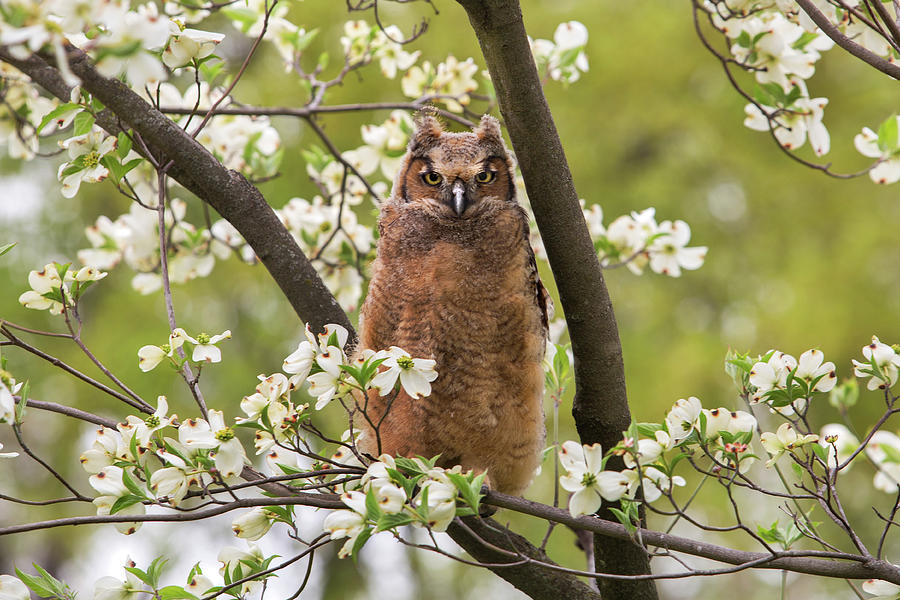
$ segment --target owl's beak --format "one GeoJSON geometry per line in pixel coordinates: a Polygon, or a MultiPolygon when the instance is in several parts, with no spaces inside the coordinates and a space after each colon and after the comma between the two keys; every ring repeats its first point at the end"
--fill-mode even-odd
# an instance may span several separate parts
{"type": "Polygon", "coordinates": [[[455,213],[458,217],[462,215],[466,208],[468,203],[465,186],[461,179],[457,179],[453,184],[451,190],[453,196],[452,203],[452,207],[455,213]]]}

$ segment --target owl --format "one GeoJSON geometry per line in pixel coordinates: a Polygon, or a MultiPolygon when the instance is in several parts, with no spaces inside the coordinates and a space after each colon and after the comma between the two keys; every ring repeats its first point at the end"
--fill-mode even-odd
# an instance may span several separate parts
{"type": "Polygon", "coordinates": [[[498,120],[486,115],[472,132],[456,133],[444,131],[435,116],[420,117],[394,182],[392,196],[382,205],[378,225],[380,233],[370,286],[360,317],[360,348],[379,350],[398,345],[415,357],[435,359],[438,376],[428,397],[414,398],[401,391],[392,401],[373,390],[369,394],[366,422],[360,424],[362,450],[377,456],[376,438],[380,438],[381,451],[392,455],[433,457],[440,454],[438,466],[462,465],[464,470],[488,471],[485,481],[492,489],[519,496],[531,482],[537,468],[545,434],[542,404],[544,375],[541,364],[547,336],[547,298],[536,269],[526,213],[517,202],[512,160],[503,142],[498,120]],[[371,423],[381,423],[376,437],[371,423]]]}

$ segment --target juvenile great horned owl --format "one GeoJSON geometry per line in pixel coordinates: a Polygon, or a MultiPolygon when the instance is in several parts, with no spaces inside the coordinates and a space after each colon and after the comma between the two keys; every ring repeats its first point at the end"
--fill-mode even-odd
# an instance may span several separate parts
{"type": "MultiPolygon", "coordinates": [[[[517,202],[511,162],[496,119],[486,115],[471,133],[447,133],[433,116],[421,118],[394,183],[392,195],[382,206],[379,222],[380,238],[369,293],[361,309],[360,347],[379,350],[398,345],[415,357],[434,358],[438,374],[429,397],[414,399],[400,391],[379,428],[382,452],[396,455],[429,457],[441,454],[439,465],[488,470],[487,482],[495,490],[520,495],[532,480],[544,439],[542,361],[547,329],[546,296],[539,280],[529,238],[527,215],[517,202]]],[[[385,412],[387,400],[372,390],[368,403],[370,420],[377,424],[385,412]]],[[[373,430],[363,422],[363,450],[377,455],[373,430]]]]}

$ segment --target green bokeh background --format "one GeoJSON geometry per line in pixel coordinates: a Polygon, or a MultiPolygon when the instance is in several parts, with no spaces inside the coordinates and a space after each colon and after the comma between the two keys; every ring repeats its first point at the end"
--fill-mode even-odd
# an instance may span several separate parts
{"type": "MultiPolygon", "coordinates": [[[[703,49],[694,32],[689,3],[652,0],[646,2],[522,0],[527,29],[533,37],[551,38],[557,23],[575,19],[588,26],[590,71],[571,87],[552,82],[545,88],[581,197],[602,206],[607,222],[628,211],[656,207],[657,220],[684,219],[692,226],[692,244],[710,247],[704,268],[675,280],[648,273],[638,278],[622,268],[607,277],[622,337],[632,413],[638,421],[658,421],[677,398],[697,395],[707,407],[741,407],[722,365],[728,347],[760,353],[774,347],[797,356],[807,348],[821,348],[843,378],[873,333],[890,343],[900,340],[900,293],[897,188],[876,186],[867,178],[835,180],[787,159],[768,136],[742,127],[744,101],[730,88],[718,62],[703,49]]],[[[189,332],[233,330],[234,338],[222,345],[225,362],[210,367],[201,381],[208,401],[236,417],[241,396],[252,393],[257,373],[273,373],[301,338],[300,323],[264,269],[230,261],[218,263],[211,277],[174,288],[178,320],[189,332]]],[[[103,213],[113,218],[127,210],[127,201],[108,185],[85,186],[76,200],[61,198],[54,177],[60,158],[40,159],[24,167],[4,157],[0,194],[0,242],[17,241],[19,246],[0,260],[0,317],[35,328],[60,330],[60,319],[20,307],[16,297],[27,288],[27,273],[51,260],[69,261],[87,243],[82,230],[103,213]],[[42,191],[39,205],[17,193],[24,180],[42,191]]],[[[136,352],[141,345],[162,342],[168,334],[161,294],[143,297],[130,290],[127,267],[120,267],[85,297],[85,341],[104,362],[147,399],[165,393],[178,414],[193,414],[189,394],[172,373],[160,369],[145,375],[138,370],[136,352]]],[[[873,128],[897,108],[889,79],[835,49],[826,53],[809,85],[811,95],[829,97],[825,121],[833,139],[828,159],[840,172],[856,172],[868,163],[853,149],[852,138],[864,124],[873,128]]],[[[452,1],[438,0],[436,15],[426,6],[384,4],[384,19],[409,29],[424,14],[430,30],[412,45],[434,64],[450,54],[483,62],[463,11],[452,1]]],[[[20,351],[3,349],[15,376],[32,381],[34,398],[75,405],[120,420],[126,413],[114,402],[20,351]]],[[[88,531],[58,530],[0,539],[0,573],[34,561],[71,575],[88,531]]],[[[24,433],[37,452],[71,476],[83,493],[90,489],[75,457],[90,444],[85,428],[67,419],[30,411],[24,433]]],[[[516,597],[509,589],[492,587],[492,577],[406,553],[418,578],[416,598],[516,597]]],[[[295,77],[284,73],[275,50],[264,45],[233,96],[250,104],[299,106],[305,97],[295,77]]],[[[300,121],[275,118],[286,149],[281,177],[260,186],[274,208],[295,196],[310,198],[315,194],[299,152],[316,138],[300,121]]],[[[772,596],[780,579],[774,574],[744,574],[660,585],[666,598],[713,598],[725,591],[751,598],[772,596]]],[[[290,3],[293,22],[322,31],[308,54],[330,51],[335,72],[342,24],[348,18],[344,2],[310,0],[290,3]]],[[[841,486],[853,523],[873,546],[881,529],[869,506],[888,511],[892,499],[871,488],[872,467],[859,465],[841,486]]],[[[351,75],[327,97],[328,104],[400,100],[399,80],[386,81],[374,66],[351,75]]],[[[40,500],[61,495],[60,487],[24,457],[0,464],[0,491],[40,500]]],[[[349,561],[328,561],[324,598],[375,597],[349,561]]],[[[388,111],[322,117],[322,122],[340,149],[360,146],[359,125],[384,121],[388,111]]],[[[790,575],[787,597],[851,597],[847,584],[790,575]]],[[[92,512],[81,507],[27,508],[0,504],[0,525],[92,512]]],[[[695,506],[701,522],[731,524],[726,497],[708,483],[695,506]]],[[[551,540],[550,555],[569,566],[583,567],[569,532],[559,529],[551,540]]],[[[48,352],[100,378],[83,357],[58,340],[30,338],[48,352]]],[[[744,519],[752,523],[786,519],[773,503],[747,496],[744,519]]],[[[881,413],[881,399],[864,392],[852,420],[861,432],[881,413]]],[[[222,52],[236,68],[250,43],[229,28],[222,52]]],[[[539,542],[545,527],[534,520],[501,514],[516,530],[539,542]]],[[[550,462],[527,497],[552,502],[552,467],[550,462]]],[[[815,426],[837,420],[837,412],[822,398],[811,413],[815,426]]],[[[561,439],[576,439],[568,402],[560,410],[561,439]]],[[[745,538],[704,536],[712,540],[751,548],[745,538]]],[[[189,222],[202,223],[196,200],[189,200],[189,222]]],[[[17,446],[7,428],[0,435],[8,450],[17,446]]],[[[759,471],[759,478],[775,488],[772,473],[759,471]]],[[[331,430],[342,431],[337,414],[332,412],[331,430]]],[[[680,535],[696,535],[696,529],[678,527],[680,535]]],[[[667,519],[654,519],[650,525],[665,528],[667,519]]],[[[896,553],[896,544],[888,543],[888,559],[896,553]]]]}

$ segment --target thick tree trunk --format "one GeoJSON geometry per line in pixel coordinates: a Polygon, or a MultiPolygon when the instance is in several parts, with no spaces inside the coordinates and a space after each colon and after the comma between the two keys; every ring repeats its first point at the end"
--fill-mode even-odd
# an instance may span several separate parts
{"type": "MultiPolygon", "coordinates": [[[[553,272],[568,325],[575,361],[576,393],[573,412],[581,441],[586,444],[601,443],[605,449],[617,444],[631,420],[627,400],[621,346],[610,298],[580,206],[566,158],[547,103],[529,45],[518,0],[457,0],[467,12],[478,39],[496,91],[500,109],[525,180],[526,188],[553,272]]],[[[645,550],[630,542],[598,537],[595,541],[596,569],[615,574],[649,573],[649,560],[645,550]]],[[[652,581],[627,582],[601,579],[601,591],[605,599],[653,599],[658,596],[652,581]]],[[[603,519],[612,516],[601,511],[603,519]]]]}

